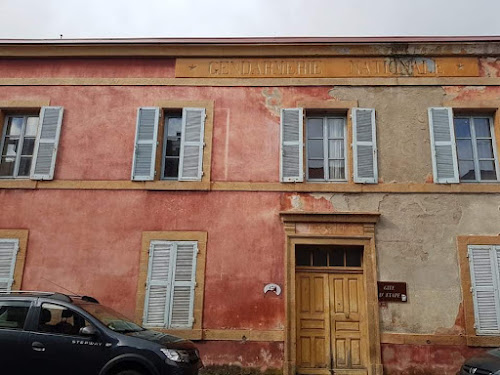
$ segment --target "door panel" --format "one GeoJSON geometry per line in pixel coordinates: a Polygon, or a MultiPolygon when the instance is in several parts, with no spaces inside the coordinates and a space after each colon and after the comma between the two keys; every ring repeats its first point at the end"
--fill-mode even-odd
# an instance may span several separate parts
{"type": "Polygon", "coordinates": [[[336,374],[366,375],[367,353],[365,318],[362,307],[365,303],[365,298],[362,274],[345,274],[306,272],[296,272],[297,338],[297,372],[301,374],[328,374],[332,368],[336,374]]]}
{"type": "Polygon", "coordinates": [[[366,361],[365,350],[366,344],[365,335],[363,327],[364,318],[361,307],[364,302],[364,296],[363,279],[362,275],[356,274],[344,275],[346,274],[330,274],[329,277],[331,308],[330,314],[331,324],[333,328],[331,333],[332,337],[332,346],[331,350],[334,355],[334,369],[353,369],[366,367],[366,361]]]}
{"type": "Polygon", "coordinates": [[[302,273],[298,273],[296,277],[297,303],[298,308],[297,321],[297,361],[298,367],[303,368],[327,369],[330,368],[331,358],[329,349],[330,345],[330,328],[329,313],[328,280],[327,275],[322,274],[302,273]]]}

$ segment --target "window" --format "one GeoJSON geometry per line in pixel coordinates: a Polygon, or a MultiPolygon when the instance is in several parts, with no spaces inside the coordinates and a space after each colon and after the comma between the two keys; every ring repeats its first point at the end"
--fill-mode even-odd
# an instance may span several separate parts
{"type": "MultiPolygon", "coordinates": [[[[289,108],[281,110],[281,143],[280,166],[280,181],[285,182],[302,182],[305,173],[307,181],[316,182],[337,182],[348,181],[347,144],[348,124],[346,116],[335,114],[318,115],[308,114],[305,119],[305,128],[303,130],[304,116],[304,110],[300,108],[289,108]],[[304,174],[303,159],[304,130],[305,130],[306,165],[304,174]]],[[[357,183],[378,183],[377,158],[375,114],[375,109],[352,108],[352,146],[353,181],[357,183]]]]}
{"type": "Polygon", "coordinates": [[[182,129],[182,112],[173,112],[165,112],[164,131],[163,158],[163,162],[161,170],[161,179],[178,179],[179,173],[180,150],[182,129]]]}
{"type": "Polygon", "coordinates": [[[500,282],[500,245],[468,245],[468,252],[470,275],[472,288],[471,289],[474,307],[475,327],[477,335],[500,335],[500,296],[499,292],[500,282]]]}
{"type": "Polygon", "coordinates": [[[445,107],[441,108],[429,108],[429,119],[434,183],[484,182],[498,181],[499,171],[495,140],[493,117],[483,115],[465,115],[453,114],[452,108],[445,107]]]}
{"type": "Polygon", "coordinates": [[[24,325],[30,306],[30,302],[20,301],[0,301],[0,328],[17,329],[23,329],[24,325]]]}
{"type": "Polygon", "coordinates": [[[203,163],[206,108],[183,108],[179,110],[170,110],[163,112],[157,107],[143,107],[138,110],[134,156],[132,170],[132,180],[139,181],[149,181],[157,179],[164,180],[195,181],[201,181],[203,174],[203,163]],[[161,150],[162,160],[157,167],[157,145],[162,145],[161,150]],[[164,124],[160,127],[160,117],[164,117],[164,124]]]}
{"type": "Polygon", "coordinates": [[[459,175],[460,181],[472,181],[476,182],[487,181],[498,181],[497,175],[498,165],[495,155],[493,118],[485,116],[455,116],[454,121],[456,144],[458,160],[459,175]]]}
{"type": "Polygon", "coordinates": [[[305,245],[299,244],[295,246],[296,252],[296,267],[361,267],[362,263],[363,246],[331,245],[305,245]]]}
{"type": "Polygon", "coordinates": [[[196,260],[198,251],[198,243],[193,241],[151,241],[149,252],[149,262],[148,277],[143,322],[145,326],[149,326],[169,328],[192,328],[193,322],[194,289],[195,283],[196,260]]]}
{"type": "Polygon", "coordinates": [[[41,306],[38,330],[42,332],[75,336],[80,335],[80,330],[86,326],[90,325],[81,315],[65,307],[56,304],[44,303],[41,306]]]}
{"type": "Polygon", "coordinates": [[[7,114],[4,121],[0,146],[0,178],[30,178],[36,180],[51,180],[53,177],[63,111],[62,107],[42,107],[39,114],[15,113],[7,114]]]}
{"type": "Polygon", "coordinates": [[[39,116],[19,115],[11,115],[5,117],[4,131],[1,150],[0,169],[0,177],[29,178],[38,124],[39,116]]]}
{"type": "Polygon", "coordinates": [[[19,249],[19,239],[13,238],[0,238],[0,291],[10,291],[12,287],[14,280],[14,273],[16,265],[16,259],[19,249]]]}
{"type": "Polygon", "coordinates": [[[345,117],[331,116],[327,116],[317,117],[306,117],[306,131],[307,141],[306,145],[307,153],[307,179],[311,181],[346,181],[346,164],[345,151],[346,147],[345,130],[346,121],[345,117]]]}

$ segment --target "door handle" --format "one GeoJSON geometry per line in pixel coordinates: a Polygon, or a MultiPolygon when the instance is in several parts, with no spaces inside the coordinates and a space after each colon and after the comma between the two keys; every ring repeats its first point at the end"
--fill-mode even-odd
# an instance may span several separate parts
{"type": "Polygon", "coordinates": [[[42,343],[36,341],[32,343],[32,349],[35,351],[40,352],[44,352],[46,349],[42,343]]]}

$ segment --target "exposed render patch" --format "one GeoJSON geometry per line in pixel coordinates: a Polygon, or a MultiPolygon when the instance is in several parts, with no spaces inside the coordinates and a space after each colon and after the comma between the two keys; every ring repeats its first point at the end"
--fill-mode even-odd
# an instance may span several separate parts
{"type": "Polygon", "coordinates": [[[269,89],[271,88],[263,88],[262,93],[265,99],[265,106],[272,114],[276,116],[280,116],[280,111],[282,107],[282,96],[281,91],[277,88],[269,89]]]}

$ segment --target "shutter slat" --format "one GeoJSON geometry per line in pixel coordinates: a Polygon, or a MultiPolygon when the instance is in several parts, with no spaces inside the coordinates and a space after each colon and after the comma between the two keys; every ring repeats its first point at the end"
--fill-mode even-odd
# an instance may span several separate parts
{"type": "Polygon", "coordinates": [[[430,130],[431,150],[433,166],[433,177],[435,183],[459,183],[458,163],[457,160],[455,138],[453,122],[453,113],[451,108],[444,107],[442,108],[429,108],[429,122],[430,130]]]}
{"type": "Polygon", "coordinates": [[[174,328],[191,328],[193,323],[194,292],[197,249],[197,242],[177,242],[176,257],[176,261],[174,275],[171,316],[170,326],[174,328]]]}
{"type": "Polygon", "coordinates": [[[290,108],[281,110],[281,117],[280,136],[281,140],[280,145],[281,149],[280,156],[280,178],[281,182],[303,182],[303,108],[290,108]]]}
{"type": "Polygon", "coordinates": [[[0,239],[0,291],[10,291],[13,282],[16,259],[16,255],[19,247],[19,239],[0,239]]]}
{"type": "Polygon", "coordinates": [[[377,156],[376,135],[375,110],[366,108],[353,108],[353,154],[354,176],[354,182],[359,183],[378,183],[378,178],[377,156]]]}
{"type": "Polygon", "coordinates": [[[159,108],[153,107],[142,107],[138,109],[136,128],[136,133],[132,171],[132,180],[137,181],[147,181],[154,180],[155,170],[156,152],[159,118],[159,108]]]}
{"type": "Polygon", "coordinates": [[[42,107],[40,115],[39,123],[33,156],[33,161],[30,173],[30,178],[36,180],[52,180],[54,175],[55,165],[62,122],[63,112],[63,107],[42,107]]]}
{"type": "Polygon", "coordinates": [[[486,335],[491,335],[500,333],[500,300],[498,294],[498,272],[499,256],[497,252],[493,252],[492,246],[471,246],[469,248],[469,256],[471,279],[473,290],[474,309],[477,334],[486,335]]]}
{"type": "Polygon", "coordinates": [[[182,122],[181,145],[179,164],[179,180],[184,181],[200,181],[202,177],[204,138],[205,108],[184,108],[183,111],[182,122]]]}

